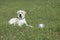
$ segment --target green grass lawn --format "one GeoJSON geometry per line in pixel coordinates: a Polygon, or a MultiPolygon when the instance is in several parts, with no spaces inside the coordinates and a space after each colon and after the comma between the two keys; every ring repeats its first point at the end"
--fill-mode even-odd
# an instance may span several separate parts
{"type": "Polygon", "coordinates": [[[0,0],[0,40],[60,40],[60,0],[0,0]],[[22,27],[10,25],[8,23],[9,19],[10,19],[17,16],[16,12],[19,10],[22,9],[26,11],[27,12],[26,17],[26,19],[28,23],[29,24],[34,26],[34,28],[31,28],[24,25],[22,27]],[[45,24],[45,27],[43,28],[38,28],[38,26],[36,25],[40,24],[41,23],[45,24]]]}

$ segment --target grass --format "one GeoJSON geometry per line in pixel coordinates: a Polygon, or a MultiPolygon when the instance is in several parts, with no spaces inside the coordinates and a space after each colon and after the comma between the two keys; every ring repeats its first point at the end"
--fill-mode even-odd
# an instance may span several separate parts
{"type": "Polygon", "coordinates": [[[0,40],[60,40],[60,0],[0,0],[0,40]],[[27,12],[26,17],[26,21],[27,19],[28,24],[30,24],[34,26],[34,28],[26,27],[24,24],[22,27],[10,25],[8,23],[9,19],[14,18],[12,17],[16,17],[16,11],[20,10],[21,9],[22,9],[26,11],[27,12]],[[36,26],[40,23],[46,24],[45,25],[45,27],[43,28],[38,28],[38,26],[36,26]]]}

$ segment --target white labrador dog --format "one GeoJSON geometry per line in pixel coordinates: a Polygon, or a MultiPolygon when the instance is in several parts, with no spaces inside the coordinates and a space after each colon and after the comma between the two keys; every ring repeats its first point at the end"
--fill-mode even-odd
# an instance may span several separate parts
{"type": "Polygon", "coordinates": [[[17,10],[17,18],[14,18],[10,19],[8,23],[11,24],[13,24],[15,27],[15,25],[22,26],[23,24],[27,24],[25,25],[28,26],[33,27],[30,25],[28,25],[25,19],[25,14],[27,13],[23,10],[19,10],[18,12],[17,10]]]}

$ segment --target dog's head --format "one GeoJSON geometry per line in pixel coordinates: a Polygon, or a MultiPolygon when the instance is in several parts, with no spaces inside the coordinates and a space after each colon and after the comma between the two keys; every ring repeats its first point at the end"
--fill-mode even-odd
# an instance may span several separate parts
{"type": "Polygon", "coordinates": [[[19,10],[18,12],[17,10],[17,14],[18,18],[22,18],[21,19],[25,17],[26,12],[23,10],[19,10]]]}

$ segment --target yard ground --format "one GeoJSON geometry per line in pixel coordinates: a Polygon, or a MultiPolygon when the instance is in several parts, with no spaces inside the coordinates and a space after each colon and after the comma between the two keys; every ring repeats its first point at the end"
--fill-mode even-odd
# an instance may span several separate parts
{"type": "Polygon", "coordinates": [[[60,40],[60,0],[0,0],[0,40],[60,40]],[[24,25],[21,27],[20,27],[16,25],[17,26],[9,25],[8,23],[9,19],[10,19],[17,16],[16,13],[18,10],[19,10],[22,9],[26,11],[27,12],[26,17],[26,19],[28,23],[29,24],[35,26],[32,28],[28,27],[24,25]],[[36,25],[40,24],[41,23],[45,24],[45,27],[44,28],[40,28],[36,25]]]}

